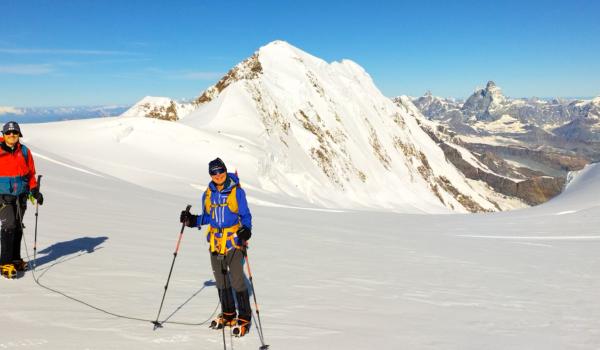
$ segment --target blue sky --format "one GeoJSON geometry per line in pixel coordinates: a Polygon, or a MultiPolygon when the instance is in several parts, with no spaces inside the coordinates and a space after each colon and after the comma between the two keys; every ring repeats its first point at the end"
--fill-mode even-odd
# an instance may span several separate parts
{"type": "Polygon", "coordinates": [[[34,106],[132,104],[146,95],[193,99],[233,66],[270,41],[281,39],[327,61],[351,59],[364,67],[385,95],[420,95],[430,89],[435,95],[463,97],[492,79],[510,96],[600,96],[600,2],[594,1],[312,1],[168,1],[56,0],[38,1],[0,0],[0,106],[34,106]]]}

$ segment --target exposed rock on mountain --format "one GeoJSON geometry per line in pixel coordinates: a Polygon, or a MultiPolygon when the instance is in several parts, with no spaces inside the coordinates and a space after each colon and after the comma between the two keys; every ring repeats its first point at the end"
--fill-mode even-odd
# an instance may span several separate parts
{"type": "Polygon", "coordinates": [[[178,103],[171,99],[163,97],[157,97],[147,96],[137,103],[120,116],[127,117],[144,117],[153,118],[170,121],[176,121],[183,118],[195,108],[194,104],[190,103],[178,103]]]}
{"type": "MultiPolygon", "coordinates": [[[[565,177],[550,177],[541,172],[513,165],[489,151],[478,152],[469,147],[470,145],[465,143],[454,133],[447,130],[445,126],[417,117],[418,122],[421,127],[442,149],[447,160],[459,169],[467,178],[484,182],[497,192],[507,196],[519,198],[529,205],[535,205],[540,204],[559,194],[564,189],[565,177]]],[[[395,99],[397,104],[411,110],[411,102],[406,98],[395,99]]],[[[419,113],[414,106],[412,112],[414,116],[419,113]]]]}

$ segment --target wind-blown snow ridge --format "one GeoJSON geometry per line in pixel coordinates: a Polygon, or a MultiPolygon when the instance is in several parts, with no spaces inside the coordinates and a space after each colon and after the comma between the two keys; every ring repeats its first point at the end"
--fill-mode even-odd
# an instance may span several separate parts
{"type": "Polygon", "coordinates": [[[600,236],[581,236],[577,235],[569,236],[510,236],[488,235],[456,235],[456,237],[475,238],[495,239],[510,240],[533,240],[556,241],[560,241],[583,240],[600,240],[600,236]]]}

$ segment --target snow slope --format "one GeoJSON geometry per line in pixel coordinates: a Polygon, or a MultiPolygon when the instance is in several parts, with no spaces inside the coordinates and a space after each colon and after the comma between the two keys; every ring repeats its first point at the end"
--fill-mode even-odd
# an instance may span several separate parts
{"type": "MultiPolygon", "coordinates": [[[[253,205],[254,229],[250,254],[266,341],[274,349],[545,349],[597,349],[600,342],[600,304],[596,303],[600,284],[600,236],[598,232],[600,208],[594,194],[600,190],[600,167],[592,166],[579,176],[562,195],[544,205],[512,212],[464,215],[422,215],[356,211],[325,211],[253,205]]],[[[39,146],[32,146],[43,181],[46,203],[40,208],[37,276],[46,289],[36,285],[31,272],[16,280],[0,280],[3,325],[0,329],[0,349],[223,349],[221,334],[204,327],[167,323],[155,332],[149,320],[155,320],[179,231],[178,213],[189,202],[198,211],[201,190],[189,191],[183,196],[136,185],[110,173],[101,173],[70,158],[77,153],[58,156],[39,146]],[[94,307],[84,305],[56,292],[64,293],[94,307]],[[125,319],[116,315],[142,319],[125,319]]],[[[161,318],[175,322],[200,323],[209,318],[218,304],[202,232],[186,229],[176,262],[161,318]]],[[[257,349],[260,344],[254,328],[246,338],[232,340],[234,349],[257,349]]],[[[34,219],[31,207],[25,217],[27,245],[32,252],[34,219]]],[[[198,175],[198,183],[209,181],[206,175],[198,175]]]]}
{"type": "MultiPolygon", "coordinates": [[[[37,147],[44,150],[41,154],[55,158],[59,155],[84,166],[99,174],[108,174],[131,183],[154,190],[179,195],[188,195],[192,191],[206,188],[206,184],[202,178],[207,172],[207,163],[218,156],[226,161],[231,171],[239,169],[244,186],[253,190],[251,201],[256,201],[264,204],[279,205],[282,195],[261,189],[258,180],[256,155],[260,150],[251,142],[233,141],[229,138],[176,123],[150,118],[136,117],[126,118],[117,117],[98,119],[27,125],[24,141],[28,146],[37,147]]],[[[301,198],[291,201],[299,205],[306,205],[307,201],[301,198]]]]}

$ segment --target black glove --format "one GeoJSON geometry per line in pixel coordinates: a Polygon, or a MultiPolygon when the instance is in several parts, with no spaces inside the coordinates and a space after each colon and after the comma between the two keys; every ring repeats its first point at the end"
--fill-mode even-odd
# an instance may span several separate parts
{"type": "Polygon", "coordinates": [[[244,241],[248,241],[251,237],[252,233],[250,228],[243,226],[237,231],[237,237],[244,241]]]}
{"type": "Polygon", "coordinates": [[[36,200],[39,205],[43,205],[43,201],[44,201],[42,193],[40,192],[38,187],[36,187],[30,190],[31,194],[36,200]]]}
{"type": "Polygon", "coordinates": [[[197,225],[197,220],[198,216],[192,214],[188,211],[182,211],[180,215],[180,222],[183,223],[188,227],[196,227],[197,225]]]}

